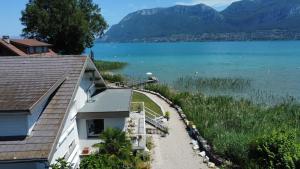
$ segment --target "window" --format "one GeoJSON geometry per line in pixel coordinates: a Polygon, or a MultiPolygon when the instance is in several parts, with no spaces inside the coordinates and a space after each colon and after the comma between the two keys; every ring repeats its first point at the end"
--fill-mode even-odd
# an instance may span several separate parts
{"type": "Polygon", "coordinates": [[[29,47],[29,54],[33,54],[34,52],[34,48],[33,47],[29,47]]]}
{"type": "Polygon", "coordinates": [[[88,120],[86,121],[87,125],[87,137],[90,138],[98,138],[101,133],[102,131],[103,133],[104,127],[104,119],[97,119],[93,120],[88,120]]]}
{"type": "Polygon", "coordinates": [[[48,52],[48,47],[43,47],[43,52],[46,53],[48,52]]]}
{"type": "Polygon", "coordinates": [[[36,53],[42,53],[43,52],[43,48],[41,47],[36,47],[35,51],[36,49],[36,53]]]}

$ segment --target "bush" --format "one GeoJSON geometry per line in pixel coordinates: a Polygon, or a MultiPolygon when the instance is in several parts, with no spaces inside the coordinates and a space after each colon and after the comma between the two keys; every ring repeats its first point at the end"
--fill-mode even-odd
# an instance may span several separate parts
{"type": "Polygon", "coordinates": [[[101,74],[104,80],[105,79],[107,81],[112,82],[110,83],[120,82],[124,82],[125,80],[125,78],[120,74],[105,73],[101,73],[101,74]]]}
{"type": "Polygon", "coordinates": [[[125,161],[122,160],[115,156],[105,155],[98,154],[94,154],[92,155],[91,155],[82,159],[80,163],[80,168],[89,169],[117,169],[115,168],[122,169],[135,169],[125,161]]]}
{"type": "Polygon", "coordinates": [[[187,92],[182,92],[178,93],[175,91],[169,88],[169,86],[165,84],[149,84],[145,86],[146,91],[147,90],[150,90],[161,94],[163,96],[167,98],[175,104],[181,106],[182,106],[182,100],[184,100],[186,98],[191,97],[191,94],[187,92]]]}
{"type": "Polygon", "coordinates": [[[267,135],[263,136],[257,139],[250,144],[249,149],[249,158],[256,161],[254,162],[259,165],[260,168],[269,169],[295,169],[299,167],[299,162],[300,158],[299,154],[300,150],[299,147],[299,143],[297,146],[296,139],[296,135],[294,131],[294,133],[281,131],[279,132],[274,131],[267,135]]]}
{"type": "Polygon", "coordinates": [[[147,136],[146,143],[146,147],[150,150],[152,150],[154,146],[153,139],[151,136],[147,136]]]}
{"type": "Polygon", "coordinates": [[[170,112],[167,111],[165,114],[165,117],[168,121],[170,118],[170,112]]]}
{"type": "Polygon", "coordinates": [[[59,158],[55,161],[57,162],[49,166],[53,169],[71,169],[72,167],[72,165],[68,162],[65,161],[64,158],[59,158]]]}
{"type": "Polygon", "coordinates": [[[100,138],[103,142],[94,145],[94,147],[98,147],[98,151],[94,154],[82,159],[80,164],[80,168],[89,169],[141,169],[142,164],[147,163],[144,161],[150,158],[147,156],[143,156],[143,154],[133,153],[131,147],[131,143],[125,132],[118,129],[112,128],[107,128],[102,134],[101,132],[100,138]]]}

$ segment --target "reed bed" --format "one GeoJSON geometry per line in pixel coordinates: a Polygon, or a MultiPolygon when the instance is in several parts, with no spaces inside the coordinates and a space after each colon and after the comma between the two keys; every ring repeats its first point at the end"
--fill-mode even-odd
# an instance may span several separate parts
{"type": "Polygon", "coordinates": [[[174,83],[175,88],[179,89],[180,91],[201,90],[199,91],[206,90],[211,90],[230,91],[241,91],[249,89],[251,86],[251,80],[242,78],[218,78],[216,77],[212,78],[196,77],[188,76],[186,77],[182,77],[177,79],[174,83]]]}
{"type": "Polygon", "coordinates": [[[295,100],[295,97],[289,96],[290,95],[275,94],[271,91],[256,89],[252,86],[252,80],[238,77],[236,78],[229,77],[227,78],[216,78],[218,77],[209,78],[189,76],[185,77],[178,78],[178,79],[172,83],[172,87],[176,90],[181,92],[202,93],[209,96],[231,96],[237,99],[246,99],[251,101],[255,104],[261,104],[267,106],[273,106],[281,103],[295,100]]]}
{"type": "Polygon", "coordinates": [[[99,71],[109,71],[118,70],[122,69],[127,66],[128,63],[122,62],[115,62],[109,61],[95,60],[94,63],[96,67],[99,71]]]}
{"type": "Polygon", "coordinates": [[[124,82],[128,79],[126,77],[121,74],[112,72],[121,69],[122,69],[127,66],[127,63],[123,62],[115,62],[109,61],[95,60],[94,63],[96,67],[101,74],[103,78],[107,81],[111,83],[120,82],[124,82]]]}
{"type": "Polygon", "coordinates": [[[168,98],[176,104],[180,105],[187,116],[197,127],[201,134],[206,138],[213,148],[214,152],[245,168],[250,168],[250,161],[248,156],[249,148],[249,144],[258,137],[265,135],[275,130],[295,131],[297,135],[297,142],[300,143],[300,105],[293,99],[287,99],[283,102],[272,106],[267,106],[255,104],[251,101],[244,99],[238,99],[228,96],[206,96],[199,92],[195,93],[181,92],[176,92],[165,85],[156,84],[146,86],[145,89],[151,90],[159,93],[168,98]]]}

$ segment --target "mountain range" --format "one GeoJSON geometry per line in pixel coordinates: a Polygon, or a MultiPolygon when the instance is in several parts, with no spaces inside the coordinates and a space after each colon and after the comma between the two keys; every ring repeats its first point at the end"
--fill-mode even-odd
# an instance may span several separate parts
{"type": "Polygon", "coordinates": [[[109,29],[101,40],[108,42],[155,42],[178,41],[198,41],[221,40],[287,40],[300,39],[300,0],[241,0],[233,3],[222,11],[218,11],[206,5],[202,4],[191,6],[178,5],[167,8],[157,8],[140,10],[127,15],[118,24],[114,25],[109,29]]]}

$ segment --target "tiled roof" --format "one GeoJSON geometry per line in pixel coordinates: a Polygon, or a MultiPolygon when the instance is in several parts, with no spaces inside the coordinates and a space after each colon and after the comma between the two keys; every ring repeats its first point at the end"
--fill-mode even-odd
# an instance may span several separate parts
{"type": "MultiPolygon", "coordinates": [[[[64,71],[60,69],[55,69],[55,66],[51,65],[53,70],[48,71],[50,67],[43,67],[47,65],[44,65],[41,61],[39,66],[35,65],[36,58],[32,59],[5,59],[1,58],[0,65],[0,112],[15,111],[30,111],[34,104],[36,104],[45,94],[55,90],[56,86],[57,87],[65,80],[64,71]],[[49,90],[53,88],[54,90],[49,90]]],[[[46,62],[43,63],[47,64],[46,62]]]]}
{"type": "MultiPolygon", "coordinates": [[[[45,109],[38,120],[29,136],[21,140],[15,141],[0,141],[0,161],[18,160],[39,159],[49,160],[52,150],[54,148],[61,131],[70,103],[74,96],[74,92],[77,88],[82,75],[84,72],[84,68],[87,62],[87,57],[73,56],[65,56],[47,57],[0,57],[1,73],[5,71],[9,76],[18,77],[23,80],[20,80],[11,78],[12,83],[15,82],[21,85],[24,80],[24,84],[31,84],[40,89],[39,85],[48,87],[59,78],[66,76],[66,79],[58,89],[45,109]],[[29,76],[29,79],[21,76],[29,76]],[[45,83],[45,81],[49,81],[52,83],[45,83]],[[27,80],[31,81],[30,83],[26,82],[27,80]],[[9,73],[10,71],[16,74],[9,73]]],[[[7,86],[0,85],[1,90],[9,87],[7,86]]],[[[25,91],[21,91],[20,97],[25,91]]]]}
{"type": "Polygon", "coordinates": [[[21,50],[17,48],[13,45],[9,43],[7,43],[1,39],[0,40],[0,45],[4,46],[5,47],[17,55],[22,56],[28,55],[22,51],[21,50]]]}
{"type": "Polygon", "coordinates": [[[11,39],[11,41],[17,43],[21,45],[33,47],[38,46],[51,46],[53,45],[43,42],[33,39],[11,39]]]}

